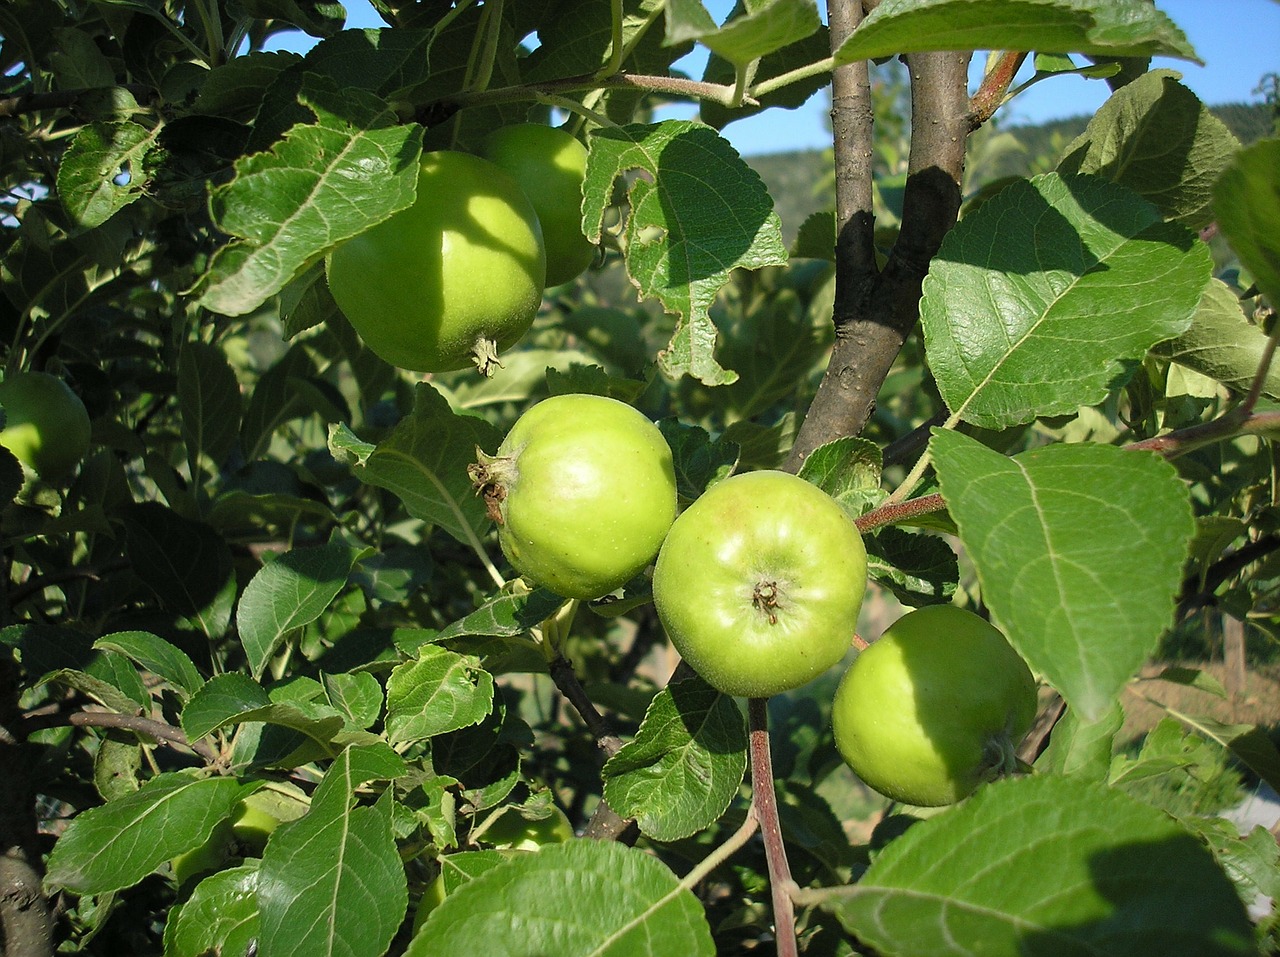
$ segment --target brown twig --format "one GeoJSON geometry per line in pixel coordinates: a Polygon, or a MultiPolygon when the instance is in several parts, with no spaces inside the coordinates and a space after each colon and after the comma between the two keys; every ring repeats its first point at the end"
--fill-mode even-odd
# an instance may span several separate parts
{"type": "Polygon", "coordinates": [[[156,94],[154,88],[144,84],[125,84],[119,87],[74,89],[35,93],[35,92],[0,98],[0,119],[12,118],[20,115],[47,110],[73,110],[85,99],[112,89],[119,89],[127,92],[140,102],[148,100],[156,94]]]}
{"type": "Polygon", "coordinates": [[[902,502],[888,503],[871,510],[855,519],[855,524],[860,532],[864,533],[883,526],[903,522],[908,519],[944,510],[947,506],[941,494],[934,493],[902,502]]]}
{"type": "Polygon", "coordinates": [[[998,55],[995,62],[984,76],[982,82],[969,101],[969,125],[970,131],[976,130],[991,119],[1004,100],[1015,76],[1027,57],[1027,52],[1005,51],[998,55]]]}
{"type": "Polygon", "coordinates": [[[796,957],[798,952],[792,891],[795,886],[790,870],[778,814],[768,732],[767,699],[753,698],[748,701],[749,723],[749,744],[752,786],[752,812],[759,821],[765,848],[772,896],[777,954],[781,957],[796,957]]]}
{"type": "Polygon", "coordinates": [[[9,604],[13,606],[48,587],[81,579],[99,581],[102,575],[128,568],[130,563],[122,558],[97,567],[91,566],[75,566],[48,573],[15,585],[9,592],[9,604]]]}
{"type": "Polygon", "coordinates": [[[69,713],[46,713],[29,715],[24,723],[28,732],[53,727],[67,726],[76,727],[95,727],[125,730],[150,737],[163,744],[193,752],[209,762],[217,761],[218,753],[206,743],[199,741],[192,743],[180,729],[166,723],[141,716],[101,711],[77,711],[69,713]]]}
{"type": "Polygon", "coordinates": [[[1252,541],[1218,560],[1202,575],[1190,576],[1184,580],[1177,604],[1176,620],[1182,620],[1199,608],[1212,602],[1214,594],[1225,581],[1254,562],[1280,549],[1280,535],[1269,534],[1252,541]]]}
{"type": "MultiPolygon", "coordinates": [[[[549,670],[556,687],[581,716],[585,725],[607,758],[621,749],[621,741],[587,695],[576,675],[571,662],[562,655],[557,655],[549,664],[549,670]]],[[[634,843],[639,833],[635,820],[620,816],[602,797],[583,832],[583,837],[601,840],[613,840],[629,844],[634,843]]]]}

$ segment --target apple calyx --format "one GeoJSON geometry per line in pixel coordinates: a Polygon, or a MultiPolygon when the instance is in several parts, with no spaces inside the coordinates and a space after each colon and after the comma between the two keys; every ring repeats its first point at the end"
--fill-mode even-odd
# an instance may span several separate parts
{"type": "Polygon", "coordinates": [[[472,360],[481,375],[488,378],[495,374],[496,370],[503,367],[498,355],[498,345],[496,340],[482,336],[475,341],[471,351],[472,360]]]}
{"type": "Polygon", "coordinates": [[[467,467],[467,473],[478,495],[482,497],[485,503],[487,516],[498,525],[504,525],[501,507],[507,496],[508,489],[518,476],[515,457],[490,455],[477,446],[476,451],[477,461],[467,467]]]}

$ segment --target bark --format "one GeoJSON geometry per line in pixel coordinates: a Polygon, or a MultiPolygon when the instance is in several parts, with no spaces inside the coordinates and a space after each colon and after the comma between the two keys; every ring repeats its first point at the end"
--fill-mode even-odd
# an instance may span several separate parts
{"type": "MultiPolygon", "coordinates": [[[[968,53],[943,52],[906,55],[912,91],[912,136],[901,231],[884,269],[877,275],[869,264],[869,235],[873,227],[870,209],[870,118],[859,113],[855,74],[850,74],[848,94],[833,86],[833,127],[836,161],[837,213],[835,343],[830,363],[785,467],[795,471],[816,447],[840,437],[859,434],[874,411],[875,396],[917,320],[922,280],[947,231],[954,225],[960,205],[965,143],[970,124],[967,85],[968,53]]],[[[833,48],[844,40],[840,32],[850,21],[834,19],[835,3],[831,5],[833,48]]]]}
{"type": "Polygon", "coordinates": [[[35,811],[35,796],[31,789],[30,762],[18,707],[18,667],[11,657],[3,656],[0,660],[0,838],[0,954],[4,957],[52,957],[54,924],[50,906],[42,891],[43,873],[35,811]]]}

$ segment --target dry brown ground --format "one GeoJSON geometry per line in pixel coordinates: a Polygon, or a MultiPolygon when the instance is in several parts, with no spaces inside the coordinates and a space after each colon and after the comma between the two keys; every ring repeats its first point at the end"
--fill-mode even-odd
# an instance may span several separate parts
{"type": "MultiPolygon", "coordinates": [[[[1247,672],[1245,686],[1237,696],[1222,697],[1196,688],[1161,680],[1141,681],[1127,689],[1123,699],[1127,719],[1118,740],[1128,741],[1146,732],[1167,713],[1164,709],[1143,699],[1140,694],[1190,716],[1204,716],[1231,723],[1254,724],[1267,728],[1280,726],[1280,666],[1268,665],[1251,669],[1247,672]]],[[[1221,662],[1199,662],[1184,664],[1206,672],[1225,685],[1225,668],[1221,662]]],[[[1153,677],[1164,671],[1165,665],[1152,665],[1142,670],[1143,677],[1153,677]]]]}

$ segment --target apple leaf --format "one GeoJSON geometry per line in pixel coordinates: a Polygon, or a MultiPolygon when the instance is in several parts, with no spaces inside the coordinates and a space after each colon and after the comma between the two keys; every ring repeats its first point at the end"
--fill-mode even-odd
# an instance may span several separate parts
{"type": "Polygon", "coordinates": [[[292,549],[258,570],[245,588],[237,608],[236,620],[238,632],[254,677],[260,677],[270,659],[290,632],[317,619],[346,584],[356,557],[350,546],[340,540],[324,545],[292,549]]]}
{"type": "Polygon", "coordinates": [[[912,607],[950,602],[959,582],[959,568],[956,554],[941,537],[911,532],[890,525],[863,536],[868,558],[868,574],[875,581],[892,592],[899,602],[912,607]]]}
{"type": "Polygon", "coordinates": [[[431,914],[406,951],[406,957],[452,957],[460,953],[481,953],[489,957],[525,957],[536,953],[566,957],[710,957],[716,952],[701,904],[663,863],[649,853],[614,842],[578,840],[545,846],[535,853],[517,854],[456,887],[431,914]]]}
{"type": "Polygon", "coordinates": [[[167,957],[203,957],[207,954],[244,954],[257,939],[259,931],[259,916],[257,898],[258,876],[258,861],[250,860],[246,864],[220,871],[199,882],[188,900],[170,910],[164,933],[164,951],[167,957]]]}
{"type": "Polygon", "coordinates": [[[862,942],[895,957],[1022,957],[1034,953],[1059,957],[1129,957],[1138,953],[1177,957],[1244,957],[1256,954],[1252,926],[1233,885],[1201,842],[1162,811],[1106,787],[1076,778],[1036,776],[989,784],[959,807],[915,825],[884,849],[856,885],[814,895],[862,942]]]}
{"type": "Polygon", "coordinates": [[[235,178],[212,189],[208,203],[218,229],[237,238],[216,252],[200,290],[200,305],[216,313],[235,317],[252,312],[303,272],[327,250],[410,205],[415,198],[422,129],[414,124],[401,124],[372,97],[352,89],[340,90],[333,83],[321,96],[314,88],[307,106],[315,115],[315,122],[298,123],[267,151],[251,154],[235,162],[235,178]],[[355,115],[361,121],[358,127],[348,117],[355,115]]]}
{"type": "Polygon", "coordinates": [[[1124,721],[1124,712],[1118,702],[1113,702],[1097,721],[1084,721],[1073,709],[1067,709],[1053,728],[1048,746],[1035,763],[1038,772],[1081,776],[1087,780],[1100,783],[1106,783],[1111,768],[1115,737],[1120,731],[1124,721]]]}
{"type": "Polygon", "coordinates": [[[739,448],[736,443],[720,437],[713,439],[706,430],[698,426],[682,423],[673,417],[660,420],[657,424],[672,451],[678,495],[683,502],[691,502],[711,486],[732,474],[739,458],[739,448]]]}
{"type": "Polygon", "coordinates": [[[875,443],[859,437],[842,437],[816,448],[805,460],[797,475],[826,492],[841,505],[852,518],[856,518],[882,502],[887,494],[881,489],[882,453],[875,443]]]}
{"type": "Polygon", "coordinates": [[[604,212],[612,201],[614,181],[628,174],[630,211],[624,229],[627,271],[642,296],[657,298],[678,320],[669,347],[659,354],[659,367],[672,379],[688,373],[710,386],[732,383],[737,375],[722,368],[713,356],[717,333],[707,310],[734,268],[756,269],[787,262],[778,218],[762,180],[712,128],[688,121],[671,120],[656,124],[635,124],[597,130],[592,133],[584,188],[583,229],[592,243],[600,242],[604,212]]]}
{"type": "Polygon", "coordinates": [[[218,824],[230,815],[232,807],[243,795],[244,789],[233,777],[200,778],[185,772],[159,774],[135,791],[99,807],[90,808],[77,815],[57,841],[48,859],[46,885],[65,888],[79,894],[105,894],[135,885],[163,863],[207,841],[218,824]]]}
{"type": "Polygon", "coordinates": [[[102,225],[117,212],[145,194],[147,178],[143,162],[154,147],[158,130],[150,130],[136,123],[127,121],[114,123],[94,123],[84,127],[73,138],[57,170],[58,193],[72,218],[79,227],[90,229],[102,225]]]}
{"type": "Polygon", "coordinates": [[[350,464],[354,475],[365,483],[388,489],[401,498],[411,516],[439,527],[462,543],[480,548],[479,537],[490,525],[482,498],[476,495],[466,469],[475,460],[476,448],[495,449],[503,438],[497,428],[478,416],[455,413],[441,394],[429,384],[420,383],[415,389],[413,410],[377,445],[362,441],[344,425],[330,427],[329,449],[339,460],[350,464]]]}
{"type": "Polygon", "coordinates": [[[1052,445],[1008,458],[957,432],[935,430],[930,446],[943,493],[978,575],[984,602],[1013,646],[1087,721],[1099,718],[1151,653],[1171,621],[1184,563],[1195,528],[1188,495],[1174,468],[1158,456],[1099,445],[1052,445]]]}
{"type": "Polygon", "coordinates": [[[489,713],[493,704],[494,685],[493,676],[483,669],[477,657],[459,654],[432,644],[426,644],[419,648],[417,659],[395,666],[387,681],[387,712],[385,721],[388,740],[393,746],[400,746],[480,723],[489,713]]]}
{"type": "Polygon", "coordinates": [[[687,837],[716,822],[739,791],[746,767],[747,730],[741,711],[732,697],[721,694],[696,676],[670,685],[653,699],[636,736],[609,759],[603,771],[605,801],[622,816],[635,818],[642,832],[655,840],[672,841],[687,837]]]}
{"type": "Polygon", "coordinates": [[[884,0],[866,17],[834,55],[837,64],[919,51],[956,50],[995,50],[1075,52],[1111,57],[1146,57],[1160,55],[1201,62],[1179,27],[1147,0],[884,0]]]}
{"type": "Polygon", "coordinates": [[[278,827],[267,844],[260,867],[258,889],[261,927],[260,952],[271,957],[379,957],[384,954],[407,911],[407,882],[393,836],[391,789],[386,790],[372,806],[355,806],[355,790],[367,782],[393,779],[405,771],[403,761],[384,744],[347,749],[333,762],[313,797],[307,815],[278,827]]]}
{"type": "Polygon", "coordinates": [[[689,40],[697,41],[725,60],[740,67],[808,37],[818,31],[821,24],[814,0],[749,0],[735,7],[736,16],[732,16],[721,26],[717,26],[699,0],[672,0],[667,5],[667,44],[675,44],[689,40]]]}
{"type": "MultiPolygon", "coordinates": [[[[1268,338],[1264,331],[1245,317],[1236,293],[1220,280],[1214,279],[1206,288],[1190,327],[1178,337],[1155,347],[1154,353],[1216,380],[1241,393],[1247,392],[1262,364],[1268,338]]],[[[1273,363],[1268,369],[1262,383],[1262,394],[1270,398],[1280,400],[1280,368],[1273,363]]]]}
{"type": "Polygon", "coordinates": [[[235,716],[271,704],[271,698],[262,686],[248,676],[238,672],[230,672],[211,678],[199,691],[192,695],[181,715],[182,728],[190,740],[194,741],[229,723],[235,716]]]}
{"type": "Polygon", "coordinates": [[[1155,69],[1116,91],[1093,117],[1085,131],[1068,146],[1058,167],[1059,174],[1094,174],[1129,187],[1157,206],[1167,218],[1175,219],[1194,229],[1204,225],[1209,219],[1212,186],[1240,146],[1233,134],[1179,79],[1178,72],[1155,69]]]}
{"type": "Polygon", "coordinates": [[[1134,363],[1157,343],[1181,334],[1189,325],[1210,278],[1212,263],[1208,249],[1187,227],[1163,221],[1156,207],[1125,187],[1092,177],[1047,175],[1012,183],[953,228],[925,278],[920,308],[928,360],[949,409],[963,420],[989,429],[1003,429],[1045,415],[1074,413],[1080,406],[1097,404],[1129,377],[1134,363]]]}
{"type": "Polygon", "coordinates": [[[97,640],[93,648],[117,652],[128,657],[141,667],[167,682],[184,701],[203,687],[204,680],[187,654],[170,642],[149,632],[140,631],[113,632],[97,640]]]}
{"type": "Polygon", "coordinates": [[[1252,275],[1259,288],[1273,304],[1280,303],[1280,245],[1274,239],[1274,225],[1280,218],[1280,137],[1260,140],[1239,153],[1214,187],[1213,208],[1219,226],[1242,263],[1252,275]]]}
{"type": "Polygon", "coordinates": [[[183,439],[193,475],[198,473],[201,454],[209,456],[214,466],[220,469],[239,441],[242,412],[242,402],[239,383],[224,351],[220,348],[207,343],[190,341],[184,343],[178,357],[178,394],[183,439]]]}

